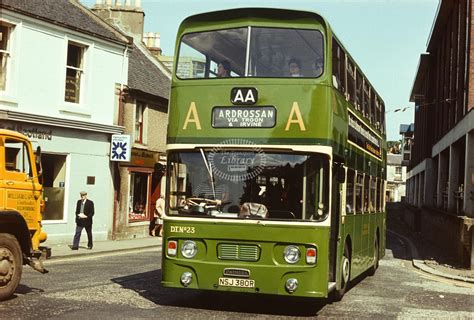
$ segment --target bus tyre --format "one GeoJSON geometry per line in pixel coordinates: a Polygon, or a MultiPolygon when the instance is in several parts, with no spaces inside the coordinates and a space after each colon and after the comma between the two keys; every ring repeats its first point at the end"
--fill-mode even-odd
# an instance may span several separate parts
{"type": "Polygon", "coordinates": [[[348,246],[346,243],[344,251],[344,254],[341,260],[341,287],[340,289],[335,291],[334,297],[335,301],[340,301],[348,289],[350,280],[351,266],[351,262],[350,251],[348,246]]]}
{"type": "Polygon", "coordinates": [[[373,276],[378,268],[379,264],[379,250],[378,239],[376,239],[374,245],[374,252],[373,257],[374,261],[373,265],[369,270],[369,275],[372,276],[373,276]]]}
{"type": "Polygon", "coordinates": [[[0,233],[0,302],[10,297],[16,289],[19,283],[22,273],[22,253],[18,241],[12,234],[0,233]]]}

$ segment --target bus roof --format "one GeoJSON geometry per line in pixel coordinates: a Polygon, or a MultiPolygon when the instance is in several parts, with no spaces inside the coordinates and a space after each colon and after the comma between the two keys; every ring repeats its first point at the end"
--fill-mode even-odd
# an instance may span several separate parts
{"type": "Polygon", "coordinates": [[[327,27],[328,25],[327,21],[320,15],[314,12],[289,9],[267,8],[250,7],[246,8],[239,8],[216,11],[203,13],[190,16],[183,20],[180,26],[180,31],[189,27],[194,27],[199,25],[204,22],[209,23],[209,22],[222,23],[231,21],[255,19],[255,18],[265,20],[277,20],[280,22],[288,21],[288,23],[298,23],[298,19],[301,23],[308,22],[312,22],[317,21],[327,27]]]}

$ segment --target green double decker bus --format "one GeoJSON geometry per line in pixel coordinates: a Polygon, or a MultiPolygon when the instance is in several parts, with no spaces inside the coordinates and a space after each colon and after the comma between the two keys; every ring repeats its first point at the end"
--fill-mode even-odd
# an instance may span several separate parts
{"type": "Polygon", "coordinates": [[[167,167],[166,216],[164,224],[162,270],[162,285],[166,287],[318,298],[326,298],[333,292],[336,299],[342,298],[352,280],[364,273],[373,274],[385,252],[386,215],[385,210],[386,150],[385,114],[383,101],[323,18],[316,13],[281,9],[243,8],[199,14],[189,17],[181,23],[177,36],[170,102],[167,141],[167,167]]]}

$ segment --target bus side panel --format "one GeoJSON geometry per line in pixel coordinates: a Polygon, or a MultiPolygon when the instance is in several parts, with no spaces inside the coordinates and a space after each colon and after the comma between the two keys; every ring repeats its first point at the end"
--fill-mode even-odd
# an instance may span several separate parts
{"type": "Polygon", "coordinates": [[[308,297],[327,297],[328,291],[328,257],[329,227],[269,225],[262,221],[255,223],[245,223],[239,222],[231,223],[173,220],[168,218],[165,224],[165,231],[163,245],[163,268],[162,286],[167,287],[184,288],[179,279],[184,272],[191,272],[193,281],[188,288],[211,290],[241,292],[308,297]],[[219,285],[219,278],[224,277],[224,268],[244,269],[249,271],[250,276],[242,279],[255,280],[255,288],[249,288],[223,286],[219,285]],[[222,252],[219,248],[223,244],[229,246],[245,246],[259,248],[259,257],[257,261],[245,261],[241,259],[231,259],[221,256],[222,252]],[[301,255],[299,262],[292,264],[285,262],[283,251],[289,245],[295,245],[299,248],[301,255]],[[188,259],[181,254],[181,246],[185,240],[192,240],[196,242],[198,252],[194,258],[188,259]],[[316,246],[318,254],[317,262],[314,266],[306,263],[306,248],[316,246]],[[297,279],[299,287],[293,294],[288,293],[285,288],[285,282],[290,278],[297,279]],[[178,251],[176,257],[171,257],[167,251],[167,244],[171,239],[178,242],[178,251]]]}

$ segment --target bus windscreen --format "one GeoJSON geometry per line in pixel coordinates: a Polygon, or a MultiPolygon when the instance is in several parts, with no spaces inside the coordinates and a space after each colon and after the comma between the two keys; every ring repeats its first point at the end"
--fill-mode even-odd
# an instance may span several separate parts
{"type": "Polygon", "coordinates": [[[314,78],[321,76],[324,64],[324,53],[323,34],[318,30],[257,27],[243,27],[241,28],[228,29],[185,34],[181,39],[176,70],[177,77],[181,79],[215,78],[222,77],[250,77],[283,78],[291,77],[314,78]],[[224,68],[227,72],[221,73],[219,68],[224,68]],[[250,35],[250,42],[247,40],[250,35]]]}
{"type": "Polygon", "coordinates": [[[265,153],[258,149],[250,151],[205,150],[201,149],[197,151],[175,152],[169,154],[170,215],[181,215],[201,217],[244,218],[286,220],[321,221],[327,217],[329,210],[329,158],[324,155],[287,154],[283,153],[265,153]]]}

